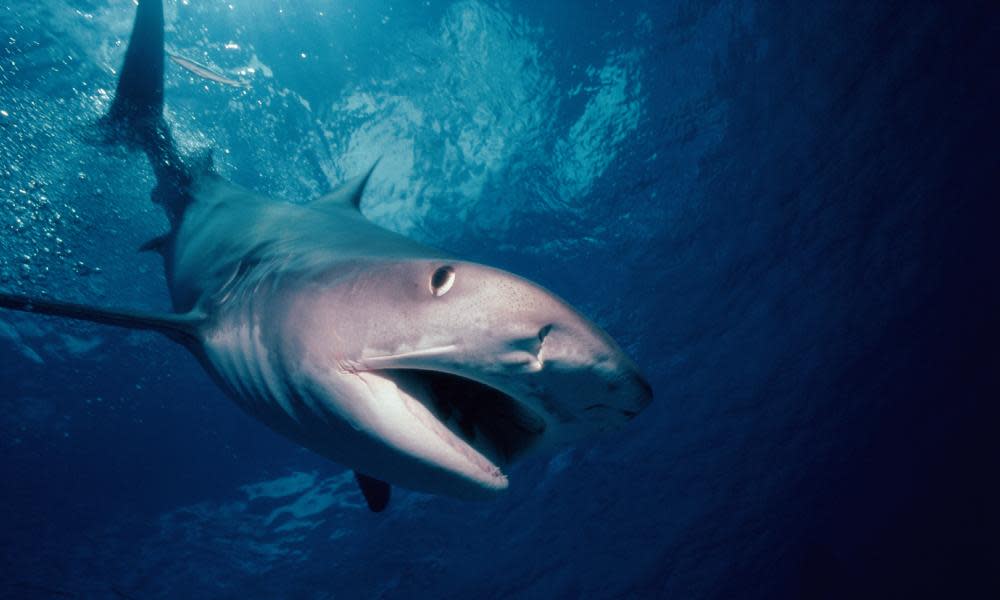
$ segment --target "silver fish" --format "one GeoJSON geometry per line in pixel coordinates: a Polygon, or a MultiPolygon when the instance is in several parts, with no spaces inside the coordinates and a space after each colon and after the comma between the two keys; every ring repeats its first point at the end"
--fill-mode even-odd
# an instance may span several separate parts
{"type": "Polygon", "coordinates": [[[238,88],[249,88],[251,84],[247,81],[235,80],[227,77],[213,70],[209,67],[205,65],[173,53],[167,52],[167,54],[172,61],[191,72],[205,79],[210,80],[225,85],[238,88]]]}

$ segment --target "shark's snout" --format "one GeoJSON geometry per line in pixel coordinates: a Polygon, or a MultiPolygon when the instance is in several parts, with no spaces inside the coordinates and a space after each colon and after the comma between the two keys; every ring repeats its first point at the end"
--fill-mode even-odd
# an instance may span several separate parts
{"type": "Polygon", "coordinates": [[[632,375],[632,382],[642,391],[643,407],[647,406],[652,400],[654,395],[652,386],[641,372],[635,371],[632,375]]]}
{"type": "MultiPolygon", "coordinates": [[[[624,377],[625,383],[621,386],[625,400],[619,404],[618,409],[626,420],[630,420],[637,415],[651,403],[653,398],[653,388],[641,372],[633,370],[624,377]]],[[[619,389],[619,385],[611,385],[608,390],[613,394],[619,389]]]]}
{"type": "Polygon", "coordinates": [[[594,414],[595,407],[630,419],[646,407],[652,401],[653,393],[652,387],[637,366],[605,332],[572,309],[565,307],[562,315],[539,331],[540,342],[538,356],[541,366],[539,370],[540,379],[569,405],[583,402],[584,397],[589,399],[584,406],[591,409],[590,416],[594,414]],[[582,400],[573,402],[572,396],[582,400]]]}

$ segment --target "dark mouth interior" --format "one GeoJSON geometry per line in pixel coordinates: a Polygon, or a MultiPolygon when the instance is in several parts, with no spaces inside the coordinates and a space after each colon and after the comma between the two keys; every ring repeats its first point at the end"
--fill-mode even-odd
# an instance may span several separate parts
{"type": "Polygon", "coordinates": [[[447,373],[431,371],[404,369],[384,371],[398,386],[417,398],[424,399],[428,409],[444,424],[471,445],[475,445],[479,436],[484,436],[497,451],[505,462],[512,460],[528,448],[545,430],[545,422],[539,415],[510,396],[496,389],[476,381],[447,373]],[[422,389],[424,394],[414,393],[422,389]]]}

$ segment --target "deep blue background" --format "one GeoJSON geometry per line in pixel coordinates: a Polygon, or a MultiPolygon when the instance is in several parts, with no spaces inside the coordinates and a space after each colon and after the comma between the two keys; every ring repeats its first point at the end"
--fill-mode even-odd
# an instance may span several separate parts
{"type": "MultiPolygon", "coordinates": [[[[302,2],[192,0],[168,4],[168,44],[176,51],[252,82],[246,92],[217,86],[170,66],[167,83],[168,115],[186,151],[213,148],[220,171],[239,183],[295,201],[307,200],[384,156],[363,207],[371,219],[423,241],[524,274],[549,286],[603,324],[634,356],[653,381],[657,400],[626,431],[517,466],[509,493],[495,502],[473,504],[398,491],[387,514],[368,514],[347,473],[280,438],[235,409],[182,350],[154,336],[5,313],[0,316],[0,594],[10,598],[696,597],[994,597],[999,595],[1000,313],[997,218],[1000,21],[989,3],[640,2],[302,2]]],[[[92,125],[106,107],[132,19],[131,1],[9,2],[0,11],[0,287],[112,305],[164,308],[167,302],[158,259],[134,250],[166,225],[147,197],[154,182],[143,157],[93,143],[92,125]]]]}

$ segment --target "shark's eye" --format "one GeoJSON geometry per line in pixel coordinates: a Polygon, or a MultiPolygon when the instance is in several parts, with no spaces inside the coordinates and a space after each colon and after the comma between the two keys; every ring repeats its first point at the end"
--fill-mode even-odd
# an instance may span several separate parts
{"type": "Polygon", "coordinates": [[[453,268],[449,266],[443,266],[434,271],[430,280],[430,291],[435,296],[441,296],[448,292],[454,284],[455,278],[455,272],[453,268]]]}

